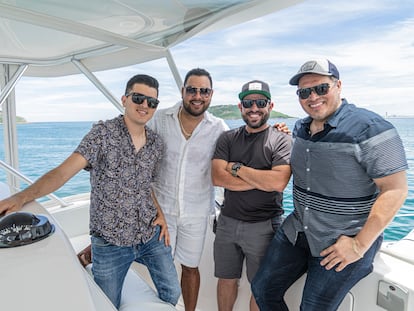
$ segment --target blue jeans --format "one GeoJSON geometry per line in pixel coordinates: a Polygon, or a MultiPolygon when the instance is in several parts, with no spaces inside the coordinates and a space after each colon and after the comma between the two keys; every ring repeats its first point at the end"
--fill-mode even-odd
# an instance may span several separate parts
{"type": "Polygon", "coordinates": [[[290,242],[285,235],[282,229],[279,229],[270,244],[266,254],[262,261],[260,268],[252,282],[252,292],[261,311],[287,311],[288,308],[284,300],[284,296],[289,287],[307,271],[307,276],[303,292],[300,310],[309,311],[332,311],[337,309],[347,293],[359,280],[363,278],[371,272],[373,268],[372,263],[375,255],[380,247],[382,240],[382,235],[377,239],[370,248],[360,260],[347,266],[343,271],[337,272],[333,269],[327,270],[319,264],[323,257],[312,257],[308,245],[305,235],[303,233],[299,233],[295,246],[290,242]]]}
{"type": "Polygon", "coordinates": [[[109,298],[117,309],[120,306],[121,292],[124,280],[131,263],[135,261],[144,265],[148,268],[160,299],[169,303],[175,306],[181,293],[180,286],[171,251],[171,247],[165,247],[164,239],[159,242],[160,229],[158,225],[156,233],[152,239],[145,243],[141,243],[135,246],[125,247],[116,246],[107,242],[103,239],[93,235],[91,239],[92,245],[93,263],[92,270],[95,281],[109,298]]]}

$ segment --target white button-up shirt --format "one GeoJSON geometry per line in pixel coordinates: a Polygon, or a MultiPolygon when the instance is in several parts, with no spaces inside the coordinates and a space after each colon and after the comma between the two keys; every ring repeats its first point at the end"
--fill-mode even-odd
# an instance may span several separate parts
{"type": "Polygon", "coordinates": [[[182,103],[181,101],[174,106],[170,108],[158,110],[148,124],[148,126],[161,136],[165,144],[164,155],[157,180],[154,186],[156,197],[164,213],[184,217],[193,217],[206,216],[214,213],[214,189],[211,178],[211,161],[217,139],[221,133],[229,129],[225,122],[221,119],[214,116],[208,112],[205,112],[203,120],[199,123],[188,140],[185,139],[181,131],[178,116],[178,112],[182,103]]]}

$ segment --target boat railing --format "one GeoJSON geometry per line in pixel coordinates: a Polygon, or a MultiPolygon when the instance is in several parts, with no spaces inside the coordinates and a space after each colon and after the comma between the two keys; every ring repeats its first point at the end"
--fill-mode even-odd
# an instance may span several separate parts
{"type": "MultiPolygon", "coordinates": [[[[31,179],[27,177],[23,174],[6,163],[4,161],[0,160],[0,167],[4,169],[5,171],[13,176],[18,179],[25,182],[30,185],[34,183],[31,179]]],[[[71,205],[53,194],[49,194],[45,196],[56,202],[62,207],[65,207],[71,205]]],[[[20,190],[18,189],[12,189],[15,190],[20,190]]]]}

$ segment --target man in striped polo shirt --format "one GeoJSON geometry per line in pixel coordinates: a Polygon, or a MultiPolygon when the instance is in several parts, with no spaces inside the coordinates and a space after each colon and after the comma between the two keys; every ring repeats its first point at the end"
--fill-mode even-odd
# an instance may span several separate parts
{"type": "Polygon", "coordinates": [[[406,173],[408,167],[402,142],[394,126],[373,112],[357,107],[341,97],[342,84],[336,66],[327,60],[307,61],[290,80],[290,85],[298,85],[297,94],[301,105],[308,117],[298,120],[293,131],[294,142],[291,157],[293,184],[294,211],[289,215],[272,241],[252,284],[252,290],[260,310],[289,310],[283,298],[286,290],[307,271],[307,276],[300,310],[336,311],[348,291],[361,279],[372,272],[374,257],[382,242],[382,233],[403,204],[408,192],[406,173]]]}

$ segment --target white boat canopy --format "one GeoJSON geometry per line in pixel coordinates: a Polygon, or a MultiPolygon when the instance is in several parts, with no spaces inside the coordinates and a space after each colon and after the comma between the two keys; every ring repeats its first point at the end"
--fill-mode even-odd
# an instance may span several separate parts
{"type": "Polygon", "coordinates": [[[167,56],[169,48],[199,33],[220,29],[262,16],[301,1],[263,0],[256,1],[248,0],[153,0],[149,1],[125,0],[75,0],[67,1],[57,0],[53,1],[45,0],[0,0],[0,64],[30,64],[24,75],[41,77],[66,75],[79,73],[77,66],[73,66],[73,60],[79,61],[91,71],[105,70],[144,62],[167,56]]]}

